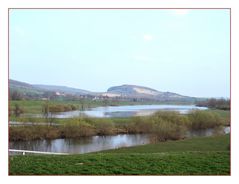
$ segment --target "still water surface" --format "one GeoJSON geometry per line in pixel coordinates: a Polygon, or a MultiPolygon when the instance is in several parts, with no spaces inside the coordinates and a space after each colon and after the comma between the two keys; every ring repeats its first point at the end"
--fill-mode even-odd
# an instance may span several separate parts
{"type": "MultiPolygon", "coordinates": [[[[146,134],[119,134],[121,135],[105,136],[97,136],[87,137],[79,139],[65,139],[43,140],[21,141],[10,142],[10,149],[26,150],[37,151],[49,152],[70,153],[86,153],[99,151],[118,148],[123,147],[127,147],[146,144],[150,143],[150,135],[146,134]]],[[[191,131],[187,133],[186,137],[198,137],[211,136],[217,134],[225,134],[230,133],[230,127],[225,127],[222,129],[209,129],[198,131],[191,131]]]]}
{"type": "Polygon", "coordinates": [[[20,141],[10,142],[10,149],[26,150],[37,151],[50,152],[73,153],[86,153],[93,152],[110,149],[113,149],[121,147],[127,147],[131,146],[147,144],[150,143],[150,139],[149,135],[143,134],[133,134],[135,135],[121,134],[123,135],[104,136],[100,136],[84,137],[80,139],[64,139],[44,140],[22,141],[20,141]]]}
{"type": "Polygon", "coordinates": [[[177,111],[183,114],[195,109],[202,110],[208,109],[205,107],[198,107],[194,105],[131,105],[129,106],[112,106],[100,107],[92,108],[88,110],[82,111],[76,110],[78,111],[72,111],[57,113],[54,114],[54,117],[59,118],[69,118],[82,116],[97,117],[105,118],[106,117],[124,117],[139,116],[143,116],[150,115],[156,112],[157,111],[177,111]]]}

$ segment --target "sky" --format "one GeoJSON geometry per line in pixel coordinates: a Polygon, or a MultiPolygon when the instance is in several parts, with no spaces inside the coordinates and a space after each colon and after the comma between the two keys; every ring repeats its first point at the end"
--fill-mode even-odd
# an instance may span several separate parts
{"type": "Polygon", "coordinates": [[[161,91],[169,91],[189,96],[200,97],[230,97],[230,11],[226,9],[177,9],[136,10],[78,9],[12,9],[10,10],[9,39],[10,58],[9,63],[10,79],[17,80],[33,84],[61,85],[71,87],[100,92],[106,91],[109,87],[125,84],[131,84],[149,87],[161,91]]]}

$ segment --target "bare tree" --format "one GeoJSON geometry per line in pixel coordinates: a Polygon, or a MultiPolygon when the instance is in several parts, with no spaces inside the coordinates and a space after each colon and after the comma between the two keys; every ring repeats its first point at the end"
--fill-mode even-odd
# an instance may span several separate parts
{"type": "Polygon", "coordinates": [[[13,100],[19,100],[23,99],[23,98],[22,94],[17,91],[14,91],[10,93],[10,99],[13,100]]]}
{"type": "Polygon", "coordinates": [[[15,116],[15,117],[19,117],[23,112],[24,114],[24,110],[18,105],[20,104],[15,104],[14,107],[13,112],[15,116]]]}
{"type": "Polygon", "coordinates": [[[46,120],[49,125],[52,126],[55,119],[52,113],[51,111],[50,113],[50,107],[48,99],[42,106],[42,112],[43,116],[46,120]]]}

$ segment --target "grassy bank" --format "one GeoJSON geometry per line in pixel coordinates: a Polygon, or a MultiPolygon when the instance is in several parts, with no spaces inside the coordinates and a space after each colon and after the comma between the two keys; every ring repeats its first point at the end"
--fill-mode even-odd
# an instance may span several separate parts
{"type": "Polygon", "coordinates": [[[171,141],[154,144],[133,147],[88,154],[78,155],[56,156],[31,155],[23,156],[10,156],[10,174],[13,175],[230,175],[230,168],[229,135],[225,135],[223,136],[215,137],[199,138],[177,141],[171,141]]]}

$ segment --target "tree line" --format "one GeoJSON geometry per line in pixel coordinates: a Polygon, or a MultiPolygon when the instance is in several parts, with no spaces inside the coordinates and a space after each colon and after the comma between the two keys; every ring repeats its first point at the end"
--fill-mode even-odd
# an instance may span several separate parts
{"type": "Polygon", "coordinates": [[[223,110],[230,110],[230,99],[220,98],[221,99],[211,98],[209,99],[208,99],[204,101],[197,102],[196,106],[197,105],[198,106],[202,106],[210,108],[218,109],[223,110]]]}

